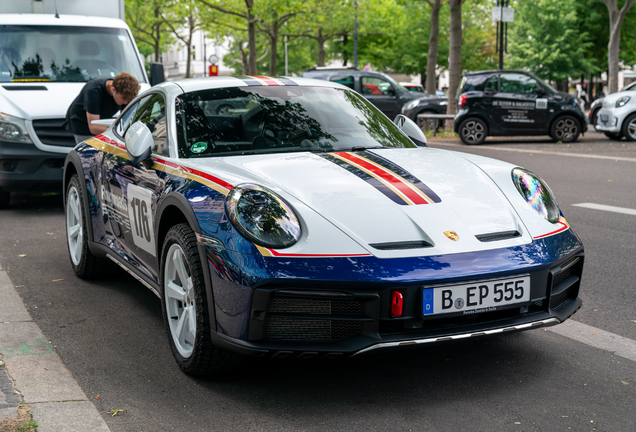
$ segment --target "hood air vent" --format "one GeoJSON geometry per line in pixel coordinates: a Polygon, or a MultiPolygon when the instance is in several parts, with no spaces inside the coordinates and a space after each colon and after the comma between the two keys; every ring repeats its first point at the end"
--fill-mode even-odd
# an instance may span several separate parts
{"type": "Polygon", "coordinates": [[[522,234],[517,231],[503,231],[505,232],[492,233],[479,235],[475,236],[479,241],[484,242],[489,242],[506,240],[517,237],[520,237],[522,234]]]}
{"type": "Polygon", "coordinates": [[[417,249],[422,248],[433,247],[433,244],[425,241],[406,241],[402,242],[393,242],[381,243],[369,244],[369,246],[379,250],[394,250],[417,249]]]}
{"type": "Polygon", "coordinates": [[[39,85],[34,86],[28,85],[3,85],[3,89],[10,91],[46,91],[49,89],[45,86],[39,85]]]}

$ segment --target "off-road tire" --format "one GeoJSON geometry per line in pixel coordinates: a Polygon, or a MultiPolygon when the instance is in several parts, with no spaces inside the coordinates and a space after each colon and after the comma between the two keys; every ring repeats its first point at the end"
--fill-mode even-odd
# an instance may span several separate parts
{"type": "Polygon", "coordinates": [[[208,311],[208,301],[203,274],[203,269],[198,250],[196,238],[194,233],[188,224],[179,224],[174,226],[168,231],[162,248],[160,272],[160,278],[162,313],[172,353],[179,367],[188,375],[200,377],[218,375],[236,369],[242,362],[243,356],[215,347],[212,342],[210,317],[208,311]],[[174,318],[168,316],[166,293],[166,263],[170,249],[175,244],[179,246],[183,255],[185,267],[192,281],[195,307],[196,333],[191,355],[184,357],[176,347],[170,326],[169,320],[174,318]]]}

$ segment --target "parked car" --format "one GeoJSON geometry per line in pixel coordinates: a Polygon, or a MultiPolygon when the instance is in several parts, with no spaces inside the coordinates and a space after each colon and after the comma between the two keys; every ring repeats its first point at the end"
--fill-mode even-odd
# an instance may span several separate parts
{"type": "Polygon", "coordinates": [[[64,179],[67,238],[71,267],[80,278],[89,278],[104,270],[103,259],[117,263],[159,297],[170,346],[180,368],[191,376],[218,373],[237,366],[243,356],[278,358],[332,358],[550,326],[565,321],[582,306],[579,290],[584,258],[583,245],[562,215],[552,191],[537,175],[511,164],[479,156],[426,147],[423,132],[402,114],[393,123],[353,90],[337,83],[299,78],[221,77],[167,82],[154,87],[134,99],[105,133],[80,143],[66,158],[64,179]],[[221,101],[244,106],[218,115],[206,106],[221,101]]]}
{"type": "Polygon", "coordinates": [[[576,141],[581,133],[587,130],[586,116],[576,97],[558,91],[531,74],[523,71],[483,71],[466,74],[460,83],[458,95],[458,111],[454,121],[454,129],[465,144],[482,144],[488,136],[507,136],[550,135],[553,140],[566,143],[576,141]]]}
{"type": "Polygon", "coordinates": [[[609,138],[618,140],[624,137],[629,141],[636,141],[636,93],[632,89],[611,94],[605,97],[601,108],[597,115],[596,131],[604,132],[609,138]]]}
{"type": "MultiPolygon", "coordinates": [[[[423,114],[446,114],[448,102],[447,97],[437,97],[429,95],[422,96],[423,97],[410,101],[403,106],[402,113],[422,127],[425,121],[418,119],[418,115],[423,114]]],[[[444,120],[438,120],[435,122],[441,128],[444,124],[444,120]]]]}
{"type": "Polygon", "coordinates": [[[408,90],[403,87],[391,77],[383,73],[370,71],[359,70],[352,68],[315,68],[304,72],[303,77],[325,80],[341,84],[361,94],[387,116],[392,120],[402,112],[402,107],[411,100],[426,96],[426,94],[408,90]]]}
{"type": "Polygon", "coordinates": [[[409,91],[424,93],[426,92],[421,84],[419,84],[409,82],[400,82],[399,84],[403,87],[409,91]]]}
{"type": "MultiPolygon", "coordinates": [[[[595,99],[590,106],[589,112],[588,112],[590,124],[596,126],[598,118],[598,113],[603,105],[604,97],[600,97],[602,98],[595,99]]],[[[621,91],[636,91],[636,81],[631,83],[624,87],[621,91]]],[[[611,139],[621,139],[623,135],[618,135],[611,133],[605,133],[611,139]]]]}

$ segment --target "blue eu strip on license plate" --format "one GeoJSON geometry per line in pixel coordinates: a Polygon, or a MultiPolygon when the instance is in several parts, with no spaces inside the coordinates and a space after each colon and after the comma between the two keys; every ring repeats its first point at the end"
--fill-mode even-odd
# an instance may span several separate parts
{"type": "Polygon", "coordinates": [[[423,308],[422,315],[429,315],[434,313],[434,288],[429,288],[427,289],[423,289],[423,308]]]}

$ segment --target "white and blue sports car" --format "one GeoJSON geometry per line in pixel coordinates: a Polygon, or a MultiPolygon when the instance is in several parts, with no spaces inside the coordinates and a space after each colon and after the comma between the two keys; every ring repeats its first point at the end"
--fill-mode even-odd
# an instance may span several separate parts
{"type": "Polygon", "coordinates": [[[377,350],[550,326],[565,321],[582,306],[578,296],[584,258],[582,243],[565,220],[550,189],[539,177],[520,167],[492,159],[425,147],[426,138],[412,121],[399,115],[395,124],[358,94],[343,86],[325,81],[254,76],[195,79],[159,84],[134,99],[104,134],[82,142],[68,156],[65,167],[65,201],[68,245],[72,267],[80,278],[96,277],[112,260],[160,297],[170,345],[180,367],[189,375],[207,375],[235,367],[244,356],[338,358],[377,350]]]}

